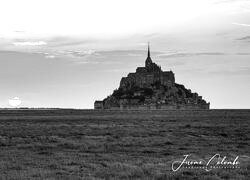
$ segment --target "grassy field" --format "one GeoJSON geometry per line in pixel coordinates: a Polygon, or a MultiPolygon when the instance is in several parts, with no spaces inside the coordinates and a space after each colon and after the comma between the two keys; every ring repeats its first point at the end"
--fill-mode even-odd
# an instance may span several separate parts
{"type": "Polygon", "coordinates": [[[205,179],[209,180],[232,179],[250,179],[250,110],[220,110],[198,111],[111,111],[77,110],[0,110],[0,179],[26,179],[91,179],[155,179],[159,180],[172,179],[205,179]],[[183,159],[183,155],[190,154],[194,158],[207,159],[219,152],[222,156],[233,157],[239,156],[240,168],[235,169],[217,168],[208,172],[203,169],[182,168],[174,173],[171,166],[174,161],[183,159]]]}

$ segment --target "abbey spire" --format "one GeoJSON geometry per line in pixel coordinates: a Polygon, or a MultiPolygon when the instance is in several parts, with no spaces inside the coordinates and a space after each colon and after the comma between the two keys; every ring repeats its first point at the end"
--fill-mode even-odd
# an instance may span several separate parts
{"type": "Polygon", "coordinates": [[[150,57],[150,45],[148,41],[148,56],[146,57],[150,57]]]}
{"type": "Polygon", "coordinates": [[[151,65],[152,64],[152,60],[150,56],[150,46],[148,41],[148,51],[147,58],[145,62],[145,67],[147,67],[151,65]]]}

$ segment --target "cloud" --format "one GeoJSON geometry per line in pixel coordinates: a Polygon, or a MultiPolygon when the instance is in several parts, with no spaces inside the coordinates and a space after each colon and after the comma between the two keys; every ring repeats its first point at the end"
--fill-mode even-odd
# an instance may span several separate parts
{"type": "Polygon", "coordinates": [[[250,40],[250,36],[246,36],[242,37],[236,40],[250,40]]]}
{"type": "MultiPolygon", "coordinates": [[[[147,49],[145,50],[114,50],[104,51],[100,51],[98,52],[104,56],[109,56],[120,57],[135,56],[145,56],[146,58],[147,53],[147,49]]],[[[159,52],[151,51],[151,54],[156,53],[157,53],[159,52]]]]}
{"type": "Polygon", "coordinates": [[[250,24],[238,23],[231,23],[234,25],[245,26],[250,27],[250,24]]]}
{"type": "Polygon", "coordinates": [[[80,58],[94,55],[96,56],[100,55],[94,50],[91,49],[87,50],[54,50],[50,51],[48,50],[45,52],[37,52],[35,53],[42,54],[43,54],[45,58],[52,59],[59,57],[60,59],[60,57],[73,58],[80,58]]]}
{"type": "Polygon", "coordinates": [[[52,59],[57,57],[54,55],[46,55],[45,58],[52,59]]]}
{"type": "Polygon", "coordinates": [[[59,51],[59,55],[63,55],[68,56],[75,58],[79,58],[84,57],[90,55],[97,55],[96,51],[91,49],[87,50],[71,50],[59,51]]]}
{"type": "Polygon", "coordinates": [[[167,58],[179,58],[184,57],[199,56],[214,56],[221,55],[225,55],[225,53],[217,52],[201,52],[197,53],[171,53],[163,54],[159,54],[158,57],[167,58]]]}
{"type": "Polygon", "coordinates": [[[226,3],[231,3],[238,2],[236,3],[241,2],[246,2],[249,0],[218,0],[217,2],[217,0],[213,3],[217,4],[226,3]]]}
{"type": "Polygon", "coordinates": [[[219,75],[234,76],[240,76],[244,75],[245,76],[249,76],[250,74],[250,67],[246,67],[240,68],[241,67],[237,67],[233,69],[220,69],[208,71],[209,74],[216,75],[221,74],[219,75]]]}
{"type": "Polygon", "coordinates": [[[25,33],[25,31],[21,30],[16,30],[13,32],[18,33],[25,33]]]}
{"type": "Polygon", "coordinates": [[[236,53],[236,55],[250,55],[250,53],[245,52],[247,53],[242,52],[240,53],[236,53]]]}
{"type": "Polygon", "coordinates": [[[49,38],[48,37],[47,42],[49,42],[49,47],[55,47],[60,48],[70,47],[77,46],[75,47],[82,46],[80,47],[88,45],[96,41],[94,40],[89,38],[73,37],[61,36],[57,36],[55,37],[49,38]]]}
{"type": "Polygon", "coordinates": [[[16,46],[37,46],[46,45],[47,43],[43,41],[37,41],[29,42],[31,41],[26,41],[24,42],[13,42],[12,44],[16,46]]]}
{"type": "Polygon", "coordinates": [[[143,55],[141,54],[137,54],[129,53],[128,56],[136,57],[140,56],[139,57],[143,55]]]}

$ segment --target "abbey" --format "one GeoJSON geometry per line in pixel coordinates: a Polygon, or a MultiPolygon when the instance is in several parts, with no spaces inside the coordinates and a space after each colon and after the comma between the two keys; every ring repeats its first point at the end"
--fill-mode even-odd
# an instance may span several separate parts
{"type": "Polygon", "coordinates": [[[171,71],[162,71],[161,67],[156,64],[152,60],[150,56],[150,48],[148,44],[148,48],[147,57],[145,63],[145,67],[137,67],[136,72],[127,74],[127,77],[122,77],[119,88],[114,90],[113,94],[109,96],[102,101],[95,101],[94,105],[95,109],[105,109],[128,110],[142,110],[161,109],[165,110],[170,109],[209,109],[210,103],[208,103],[204,100],[197,93],[193,93],[190,89],[186,89],[183,85],[175,83],[175,74],[171,71]]]}
{"type": "Polygon", "coordinates": [[[124,89],[128,89],[134,87],[144,88],[149,87],[153,84],[158,83],[163,84],[161,85],[169,86],[174,85],[175,81],[174,73],[171,71],[162,71],[160,67],[156,64],[154,63],[153,62],[150,56],[150,49],[148,45],[148,54],[147,58],[145,62],[145,67],[139,67],[137,68],[135,73],[129,73],[127,77],[123,77],[121,80],[120,84],[120,88],[124,89]]]}

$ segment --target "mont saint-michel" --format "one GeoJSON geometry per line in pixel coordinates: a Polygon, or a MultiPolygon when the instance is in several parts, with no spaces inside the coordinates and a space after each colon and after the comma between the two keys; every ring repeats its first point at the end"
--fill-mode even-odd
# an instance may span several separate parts
{"type": "Polygon", "coordinates": [[[184,85],[175,82],[175,74],[171,71],[163,71],[160,66],[153,62],[150,55],[150,48],[148,44],[148,49],[147,56],[144,67],[137,67],[136,72],[128,74],[127,77],[122,77],[121,79],[119,88],[113,91],[113,93],[102,101],[95,101],[94,106],[95,109],[127,110],[146,110],[161,109],[165,110],[172,109],[209,109],[210,103],[206,102],[198,93],[194,92],[193,93],[190,89],[186,89],[184,85]]]}

